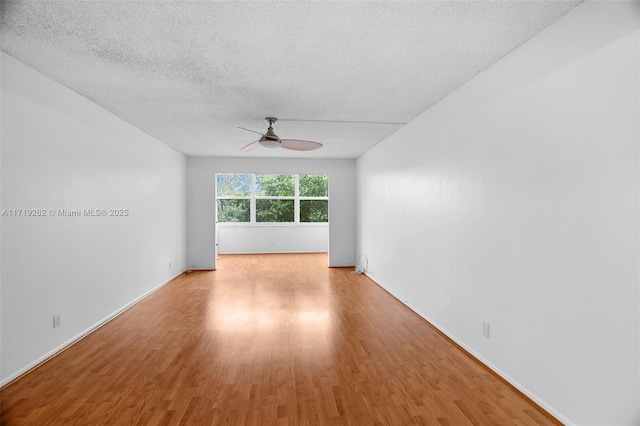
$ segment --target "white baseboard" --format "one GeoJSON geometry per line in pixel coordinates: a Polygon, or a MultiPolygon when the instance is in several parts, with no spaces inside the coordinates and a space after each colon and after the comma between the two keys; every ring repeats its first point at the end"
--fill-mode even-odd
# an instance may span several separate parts
{"type": "Polygon", "coordinates": [[[462,348],[473,357],[511,385],[565,425],[568,426],[575,426],[575,424],[565,417],[555,409],[529,390],[475,351],[458,339],[446,329],[426,315],[421,312],[410,304],[404,301],[389,290],[375,281],[370,275],[365,274],[371,281],[385,290],[396,299],[434,327],[452,341],[462,348]]]}
{"type": "Polygon", "coordinates": [[[328,254],[328,251],[311,251],[307,250],[293,251],[274,251],[266,250],[264,251],[253,251],[231,252],[218,252],[219,255],[245,255],[276,254],[312,254],[319,253],[328,254]]]}
{"type": "Polygon", "coordinates": [[[176,275],[154,287],[133,300],[98,322],[78,334],[39,358],[0,381],[0,388],[1,388],[53,357],[65,349],[93,332],[121,314],[139,302],[164,286],[185,272],[181,271],[176,275]]]}

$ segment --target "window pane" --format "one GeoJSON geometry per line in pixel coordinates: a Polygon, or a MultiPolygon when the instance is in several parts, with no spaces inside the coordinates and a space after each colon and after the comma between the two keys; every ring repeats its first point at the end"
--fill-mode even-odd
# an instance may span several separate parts
{"type": "Polygon", "coordinates": [[[300,222],[328,222],[328,200],[300,200],[300,222]]]}
{"type": "Polygon", "coordinates": [[[251,192],[251,174],[217,174],[216,177],[217,196],[250,196],[251,192]]]}
{"type": "Polygon", "coordinates": [[[256,196],[284,196],[291,197],[295,196],[295,184],[293,175],[256,175],[256,196]]]}
{"type": "Polygon", "coordinates": [[[305,197],[328,197],[328,176],[324,175],[299,175],[299,184],[300,196],[305,197]]]}
{"type": "Polygon", "coordinates": [[[262,199],[258,199],[256,202],[256,222],[294,222],[294,200],[284,200],[262,199]]]}
{"type": "Polygon", "coordinates": [[[246,199],[217,199],[218,221],[221,222],[250,222],[250,200],[246,199]]]}

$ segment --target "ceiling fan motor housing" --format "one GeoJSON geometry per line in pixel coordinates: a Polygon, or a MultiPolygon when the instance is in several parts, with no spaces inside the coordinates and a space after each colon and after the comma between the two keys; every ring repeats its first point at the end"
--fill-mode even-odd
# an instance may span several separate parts
{"type": "Polygon", "coordinates": [[[269,122],[269,126],[266,133],[260,138],[259,143],[260,146],[266,148],[277,148],[281,145],[281,141],[279,137],[275,133],[272,127],[272,125],[277,119],[270,117],[265,118],[269,122]]]}

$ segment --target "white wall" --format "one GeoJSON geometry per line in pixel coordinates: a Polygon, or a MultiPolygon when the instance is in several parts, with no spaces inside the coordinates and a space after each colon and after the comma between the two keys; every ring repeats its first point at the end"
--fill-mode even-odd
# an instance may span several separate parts
{"type": "Polygon", "coordinates": [[[368,257],[368,275],[564,421],[584,425],[640,425],[640,276],[639,91],[639,2],[586,2],[523,46],[391,136],[357,160],[358,218],[358,251],[368,257]],[[482,337],[482,321],[490,323],[490,339],[482,337]]]}
{"type": "Polygon", "coordinates": [[[356,227],[355,160],[264,159],[253,158],[191,157],[187,160],[187,204],[188,226],[188,264],[190,269],[215,269],[215,173],[259,173],[324,174],[329,176],[330,195],[329,208],[329,266],[354,266],[355,262],[356,243],[355,239],[356,227]]]}
{"type": "MultiPolygon", "coordinates": [[[[323,224],[303,225],[299,226],[291,225],[272,225],[238,226],[227,224],[219,224],[217,229],[218,245],[218,254],[225,254],[285,253],[298,253],[327,252],[329,243],[329,224],[323,224]]],[[[352,233],[355,235],[355,228],[352,233]]]]}
{"type": "Polygon", "coordinates": [[[92,328],[135,300],[179,274],[186,264],[186,158],[84,98],[3,53],[1,58],[2,74],[2,119],[1,200],[3,209],[129,209],[127,217],[59,217],[47,213],[46,217],[2,216],[1,325],[1,382],[5,383],[92,328]],[[54,314],[61,314],[61,327],[54,329],[51,322],[54,314]]]}

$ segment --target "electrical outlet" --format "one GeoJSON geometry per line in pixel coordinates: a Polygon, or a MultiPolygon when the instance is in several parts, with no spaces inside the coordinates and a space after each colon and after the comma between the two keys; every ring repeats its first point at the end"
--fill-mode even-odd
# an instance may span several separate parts
{"type": "Polygon", "coordinates": [[[490,324],[486,322],[483,321],[482,324],[482,336],[488,339],[490,338],[490,324]]]}
{"type": "Polygon", "coordinates": [[[53,317],[53,328],[59,328],[61,325],[61,315],[59,314],[55,314],[53,317]]]}
{"type": "Polygon", "coordinates": [[[171,262],[170,260],[168,264],[169,268],[170,269],[171,269],[171,265],[172,267],[171,262]]]}

